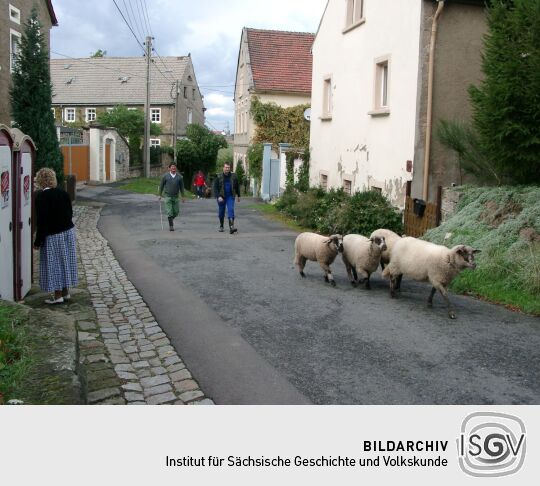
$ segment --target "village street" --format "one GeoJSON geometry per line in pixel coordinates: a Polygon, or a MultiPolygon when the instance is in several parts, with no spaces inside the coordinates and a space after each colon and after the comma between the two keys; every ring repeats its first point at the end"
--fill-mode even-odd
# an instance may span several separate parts
{"type": "Polygon", "coordinates": [[[276,222],[270,221],[252,207],[253,199],[243,199],[237,206],[239,234],[218,233],[214,200],[189,200],[182,206],[176,232],[161,231],[159,205],[155,196],[131,194],[109,186],[86,187],[78,194],[79,199],[91,199],[105,203],[98,226],[120,263],[206,395],[219,404],[540,404],[540,320],[466,297],[451,295],[459,318],[449,321],[441,297],[436,295],[433,310],[425,307],[429,286],[404,281],[401,299],[390,300],[386,282],[377,274],[372,279],[372,291],[351,288],[339,256],[333,266],[337,289],[324,283],[319,265],[309,262],[306,268],[307,279],[301,280],[293,265],[293,246],[296,233],[276,222]]]}

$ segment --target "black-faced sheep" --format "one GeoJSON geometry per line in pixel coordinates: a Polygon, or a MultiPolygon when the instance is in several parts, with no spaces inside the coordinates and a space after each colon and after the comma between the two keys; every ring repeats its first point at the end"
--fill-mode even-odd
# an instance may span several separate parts
{"type": "Polygon", "coordinates": [[[343,239],[341,235],[322,236],[314,233],[306,232],[298,235],[295,242],[295,264],[301,276],[305,278],[304,269],[307,260],[313,261],[317,261],[325,273],[325,281],[331,283],[332,287],[336,285],[331,272],[330,266],[335,259],[338,253],[343,251],[343,239]]]}
{"type": "Polygon", "coordinates": [[[447,287],[456,276],[464,269],[468,268],[473,269],[477,267],[474,258],[474,254],[480,251],[469,246],[458,245],[450,249],[444,246],[410,237],[404,237],[397,241],[393,247],[391,260],[383,273],[383,277],[390,279],[390,292],[392,297],[396,297],[396,291],[403,275],[416,281],[430,281],[432,288],[428,300],[428,306],[432,306],[433,296],[438,289],[447,303],[449,317],[453,320],[456,316],[448,297],[447,287]]]}
{"type": "Polygon", "coordinates": [[[343,252],[342,256],[347,272],[349,280],[355,288],[358,282],[358,273],[362,276],[365,282],[366,289],[370,289],[370,276],[377,268],[380,262],[382,252],[386,249],[385,237],[377,237],[367,238],[361,235],[353,234],[348,234],[343,239],[343,252]]]}
{"type": "Polygon", "coordinates": [[[394,245],[401,237],[393,231],[386,229],[380,229],[374,230],[370,236],[371,238],[376,237],[384,237],[386,244],[387,249],[383,251],[381,255],[381,267],[384,271],[384,267],[390,262],[391,254],[392,249],[394,245]]]}

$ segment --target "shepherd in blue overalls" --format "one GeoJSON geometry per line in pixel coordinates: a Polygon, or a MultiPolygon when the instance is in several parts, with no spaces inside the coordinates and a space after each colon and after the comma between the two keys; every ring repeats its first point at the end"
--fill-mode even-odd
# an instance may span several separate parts
{"type": "Polygon", "coordinates": [[[236,174],[231,172],[231,168],[229,164],[225,163],[223,167],[223,173],[219,174],[214,181],[213,187],[213,191],[218,203],[218,214],[220,223],[219,232],[224,232],[224,226],[225,208],[227,208],[227,213],[229,224],[230,234],[234,234],[238,230],[234,227],[235,215],[234,210],[235,200],[235,196],[237,196],[237,201],[240,202],[240,191],[238,181],[236,174]]]}

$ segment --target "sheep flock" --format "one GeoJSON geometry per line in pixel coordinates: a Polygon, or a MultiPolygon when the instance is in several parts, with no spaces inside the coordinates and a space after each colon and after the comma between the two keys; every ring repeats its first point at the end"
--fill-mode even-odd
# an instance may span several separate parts
{"type": "Polygon", "coordinates": [[[360,283],[364,283],[366,289],[370,289],[370,276],[381,265],[383,277],[390,282],[390,294],[393,299],[399,295],[402,277],[417,281],[429,282],[432,287],[427,303],[431,308],[434,295],[438,290],[444,298],[450,318],[455,319],[456,315],[448,297],[447,287],[456,276],[464,269],[476,269],[474,255],[480,251],[469,246],[459,245],[450,248],[411,237],[402,237],[387,229],[378,229],[368,237],[356,234],[323,236],[315,233],[305,232],[298,235],[295,242],[295,264],[301,276],[305,277],[304,269],[307,261],[316,261],[323,268],[325,281],[335,287],[336,285],[330,266],[340,252],[351,284],[354,288],[360,283]]]}

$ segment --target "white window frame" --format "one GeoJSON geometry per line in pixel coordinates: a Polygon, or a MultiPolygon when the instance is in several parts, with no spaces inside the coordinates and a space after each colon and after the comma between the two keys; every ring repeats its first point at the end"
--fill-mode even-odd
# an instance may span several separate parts
{"type": "Polygon", "coordinates": [[[53,116],[54,120],[56,117],[56,112],[54,107],[51,107],[51,109],[53,116]]]}
{"type": "Polygon", "coordinates": [[[114,109],[114,107],[106,107],[106,112],[109,113],[113,111],[114,109]]]}
{"type": "Polygon", "coordinates": [[[373,116],[386,116],[390,114],[390,95],[391,73],[391,57],[388,55],[375,59],[374,84],[373,109],[374,110],[368,113],[373,116]]]}
{"type": "Polygon", "coordinates": [[[326,120],[330,120],[332,117],[333,102],[332,97],[332,75],[326,75],[323,79],[323,100],[322,114],[321,119],[326,120]]]}
{"type": "Polygon", "coordinates": [[[352,179],[344,178],[343,181],[343,186],[344,192],[350,195],[352,195],[352,179]],[[347,186],[348,184],[348,188],[347,186]]]}
{"type": "Polygon", "coordinates": [[[160,147],[161,145],[161,139],[157,138],[158,139],[154,139],[150,138],[150,147],[160,147]]]}
{"type": "Polygon", "coordinates": [[[64,121],[68,123],[72,123],[76,121],[76,108],[72,107],[66,107],[64,110],[64,121]],[[69,119],[71,118],[70,116],[71,112],[73,115],[73,119],[69,119]]]}
{"type": "Polygon", "coordinates": [[[15,63],[19,48],[22,35],[21,33],[13,29],[10,29],[10,36],[9,40],[10,50],[10,72],[13,73],[14,71],[15,63]],[[13,44],[13,40],[14,36],[18,38],[17,47],[16,51],[14,53],[13,44]]]}
{"type": "Polygon", "coordinates": [[[328,191],[328,173],[325,171],[320,171],[319,176],[319,184],[322,189],[326,192],[328,191]]]}
{"type": "Polygon", "coordinates": [[[10,4],[9,5],[9,14],[10,20],[19,25],[21,24],[21,18],[20,9],[10,4]]]}
{"type": "Polygon", "coordinates": [[[187,122],[188,124],[192,124],[193,122],[193,110],[189,108],[187,110],[187,122]]]}
{"type": "Polygon", "coordinates": [[[154,123],[160,124],[161,122],[161,108],[151,108],[150,111],[150,121],[154,123]]]}
{"type": "Polygon", "coordinates": [[[365,0],[346,0],[346,8],[345,27],[343,30],[343,34],[365,23],[365,0]]]}
{"type": "Polygon", "coordinates": [[[130,107],[126,109],[129,111],[133,111],[139,109],[135,107],[130,107]]]}
{"type": "Polygon", "coordinates": [[[94,121],[97,119],[97,115],[96,108],[91,107],[85,109],[85,118],[86,122],[89,122],[94,121]],[[91,118],[91,115],[93,114],[93,118],[91,118]],[[93,109],[93,113],[92,112],[93,109]]]}

